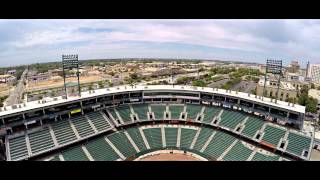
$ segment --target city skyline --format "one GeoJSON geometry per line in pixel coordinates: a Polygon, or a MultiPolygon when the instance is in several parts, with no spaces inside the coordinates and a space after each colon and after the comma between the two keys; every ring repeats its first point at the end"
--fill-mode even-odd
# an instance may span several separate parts
{"type": "Polygon", "coordinates": [[[136,58],[160,58],[222,60],[264,63],[266,59],[282,59],[286,65],[293,60],[298,60],[303,69],[307,62],[314,63],[319,63],[318,40],[320,40],[320,21],[316,20],[0,20],[0,67],[56,61],[61,61],[61,55],[74,53],[79,54],[80,59],[136,58]]]}

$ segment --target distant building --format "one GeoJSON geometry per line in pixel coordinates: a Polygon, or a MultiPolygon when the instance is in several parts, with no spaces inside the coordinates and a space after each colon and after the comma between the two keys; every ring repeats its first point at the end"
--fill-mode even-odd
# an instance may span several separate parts
{"type": "Polygon", "coordinates": [[[12,75],[16,75],[16,70],[10,70],[6,73],[12,75]]]}
{"type": "Polygon", "coordinates": [[[17,81],[16,77],[15,77],[10,74],[6,74],[4,75],[0,75],[0,83],[4,83],[8,85],[12,85],[17,81]]]}
{"type": "Polygon", "coordinates": [[[50,80],[51,76],[51,74],[49,73],[39,73],[41,74],[32,75],[27,77],[28,82],[31,83],[36,83],[45,81],[50,80]]]}
{"type": "Polygon", "coordinates": [[[311,81],[315,83],[318,83],[319,85],[320,81],[320,64],[311,64],[307,65],[307,77],[311,78],[311,81]]]}
{"type": "Polygon", "coordinates": [[[298,61],[292,61],[289,65],[289,67],[287,69],[289,73],[296,73],[300,70],[300,66],[298,61]]]}
{"type": "MultiPolygon", "coordinates": [[[[278,100],[283,101],[288,101],[290,97],[293,100],[297,100],[298,90],[296,86],[298,85],[294,84],[294,85],[290,82],[280,82],[280,86],[278,96],[278,100]]],[[[267,78],[265,92],[266,97],[271,97],[275,98],[276,97],[277,87],[278,83],[277,80],[268,80],[267,78]]],[[[257,86],[257,90],[256,92],[258,96],[263,96],[264,82],[264,78],[261,78],[258,83],[257,86]]]]}

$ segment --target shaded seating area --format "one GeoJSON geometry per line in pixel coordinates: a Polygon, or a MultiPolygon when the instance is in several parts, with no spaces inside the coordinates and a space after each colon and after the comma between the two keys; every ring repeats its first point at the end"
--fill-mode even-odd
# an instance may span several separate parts
{"type": "Polygon", "coordinates": [[[128,105],[124,105],[122,106],[114,108],[118,111],[118,112],[122,119],[124,123],[131,123],[132,121],[130,115],[131,114],[130,107],[128,105]]]}
{"type": "Polygon", "coordinates": [[[253,151],[247,147],[240,141],[238,141],[228,152],[224,157],[223,159],[226,161],[243,161],[247,160],[253,151]]]}
{"type": "Polygon", "coordinates": [[[171,119],[176,119],[174,120],[180,119],[180,115],[184,108],[184,106],[173,105],[169,105],[169,110],[171,113],[171,119]]]}
{"type": "Polygon", "coordinates": [[[77,138],[68,121],[69,120],[61,120],[57,122],[56,122],[51,125],[58,143],[60,145],[68,143],[72,141],[77,140],[77,138]]]}
{"type": "Polygon", "coordinates": [[[286,132],[285,130],[272,126],[271,126],[268,124],[264,130],[265,134],[263,136],[262,140],[265,144],[266,143],[273,145],[275,147],[277,146],[281,138],[283,138],[286,132]]]}
{"type": "Polygon", "coordinates": [[[10,139],[9,140],[10,154],[11,160],[17,160],[22,159],[28,157],[28,152],[26,142],[25,135],[21,136],[10,139]]]}
{"type": "Polygon", "coordinates": [[[74,117],[70,119],[74,125],[78,133],[82,138],[93,134],[95,133],[94,131],[87,120],[84,116],[76,116],[78,117],[74,117]]]}
{"type": "Polygon", "coordinates": [[[47,150],[54,147],[55,146],[52,138],[48,128],[45,128],[39,131],[28,134],[29,138],[29,139],[31,150],[33,154],[43,151],[47,150]]]}
{"type": "Polygon", "coordinates": [[[152,105],[151,108],[152,112],[154,112],[155,119],[159,120],[163,120],[164,118],[164,113],[166,109],[166,106],[162,105],[152,105]]]}
{"type": "Polygon", "coordinates": [[[111,126],[109,122],[102,116],[100,112],[89,112],[91,113],[87,113],[88,118],[90,119],[96,128],[99,132],[107,129],[111,128],[111,126]]]}
{"type": "Polygon", "coordinates": [[[193,129],[181,128],[180,146],[180,148],[188,148],[186,149],[190,148],[190,146],[197,132],[197,130],[193,129]]]}
{"type": "Polygon", "coordinates": [[[200,151],[208,139],[212,134],[214,131],[214,130],[207,128],[203,127],[205,128],[201,128],[200,133],[197,139],[193,148],[195,150],[200,151]]]}
{"type": "Polygon", "coordinates": [[[139,149],[140,151],[144,151],[148,149],[147,148],[145,144],[138,128],[136,127],[131,127],[133,128],[129,128],[126,130],[127,132],[135,143],[139,149]]]}

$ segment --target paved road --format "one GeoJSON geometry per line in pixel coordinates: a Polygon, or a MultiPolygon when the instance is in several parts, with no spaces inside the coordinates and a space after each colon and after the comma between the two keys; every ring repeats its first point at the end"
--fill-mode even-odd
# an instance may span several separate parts
{"type": "Polygon", "coordinates": [[[224,79],[214,82],[211,83],[207,85],[208,87],[215,88],[219,88],[224,84],[230,80],[228,79],[224,79]]]}
{"type": "Polygon", "coordinates": [[[18,104],[19,103],[24,90],[24,83],[28,69],[24,69],[26,70],[22,73],[20,80],[19,80],[15,89],[13,92],[11,92],[6,102],[6,105],[9,106],[16,104],[18,104]]]}
{"type": "Polygon", "coordinates": [[[253,82],[251,82],[241,81],[241,82],[235,85],[230,89],[232,90],[236,90],[240,88],[240,91],[243,92],[247,93],[251,92],[252,89],[255,89],[257,83],[253,82]]]}

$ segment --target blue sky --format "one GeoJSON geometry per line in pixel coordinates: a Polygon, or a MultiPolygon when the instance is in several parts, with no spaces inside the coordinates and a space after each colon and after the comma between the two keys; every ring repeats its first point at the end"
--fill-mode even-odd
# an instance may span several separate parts
{"type": "Polygon", "coordinates": [[[80,59],[113,58],[184,58],[233,60],[263,63],[269,58],[284,60],[286,64],[292,60],[298,60],[303,67],[308,60],[312,63],[320,63],[320,20],[209,20],[204,20],[0,20],[0,66],[6,66],[53,61],[61,61],[61,54],[77,53],[80,59]]]}

